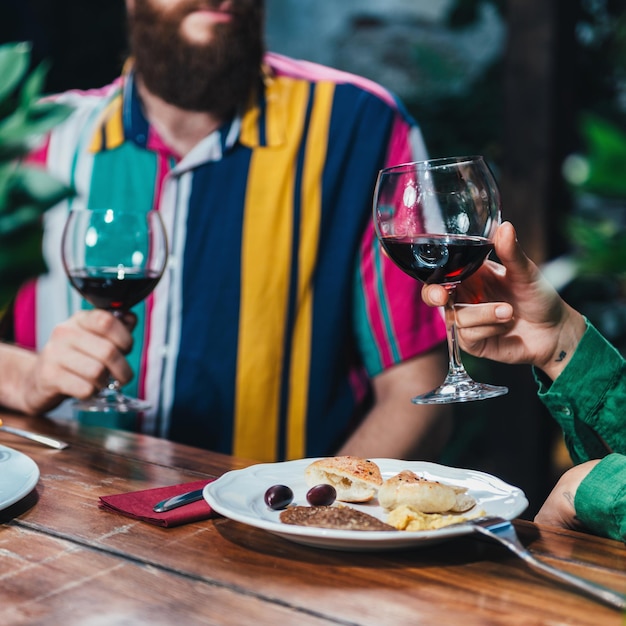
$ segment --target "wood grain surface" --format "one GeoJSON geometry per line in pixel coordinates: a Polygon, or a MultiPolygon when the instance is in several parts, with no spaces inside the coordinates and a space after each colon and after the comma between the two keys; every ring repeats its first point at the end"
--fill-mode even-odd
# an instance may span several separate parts
{"type": "MultiPolygon", "coordinates": [[[[104,495],[175,484],[215,476],[253,463],[142,435],[1,413],[4,423],[62,438],[71,444],[61,452],[6,434],[0,434],[0,443],[24,452],[38,464],[41,474],[37,488],[23,500],[0,512],[0,623],[7,624],[113,625],[118,624],[284,624],[427,625],[536,624],[625,625],[622,613],[540,576],[502,547],[480,537],[464,536],[435,545],[384,552],[344,552],[307,547],[221,517],[174,528],[161,528],[98,508],[98,498],[104,495]]],[[[543,527],[522,520],[514,522],[522,540],[536,555],[554,565],[626,593],[626,547],[621,543],[581,533],[543,527]]]]}

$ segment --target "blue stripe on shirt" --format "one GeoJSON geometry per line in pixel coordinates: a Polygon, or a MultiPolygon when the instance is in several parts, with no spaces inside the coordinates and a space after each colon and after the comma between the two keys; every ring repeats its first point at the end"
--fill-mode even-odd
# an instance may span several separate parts
{"type": "Polygon", "coordinates": [[[205,164],[195,169],[189,207],[183,274],[183,323],[176,372],[174,402],[169,438],[216,450],[230,450],[232,446],[238,328],[240,285],[234,278],[240,276],[240,249],[246,180],[251,153],[249,149],[237,146],[220,161],[205,164]]]}

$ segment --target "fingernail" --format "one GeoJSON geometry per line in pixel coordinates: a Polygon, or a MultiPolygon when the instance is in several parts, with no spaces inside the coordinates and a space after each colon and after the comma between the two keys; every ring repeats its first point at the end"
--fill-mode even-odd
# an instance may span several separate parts
{"type": "Polygon", "coordinates": [[[498,306],[495,310],[495,314],[498,319],[506,319],[510,318],[511,314],[511,307],[509,306],[498,306]]]}

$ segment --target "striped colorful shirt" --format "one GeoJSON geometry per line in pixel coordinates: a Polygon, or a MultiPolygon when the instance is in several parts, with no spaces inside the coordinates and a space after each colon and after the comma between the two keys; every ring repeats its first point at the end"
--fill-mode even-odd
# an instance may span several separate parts
{"type": "MultiPolygon", "coordinates": [[[[32,156],[79,190],[73,206],[159,209],[167,226],[171,256],[168,269],[152,295],[134,309],[139,319],[129,360],[136,374],[126,393],[149,399],[153,407],[142,416],[138,428],[170,439],[263,461],[332,454],[367,411],[371,378],[395,364],[427,351],[444,339],[445,331],[439,312],[422,304],[419,284],[401,272],[379,253],[371,219],[372,194],[377,172],[383,166],[426,157],[419,129],[391,94],[379,86],[346,73],[268,53],[262,86],[246,111],[204,139],[182,158],[171,152],[144,116],[131,71],[103,90],[65,93],[58,98],[76,107],[71,118],[53,130],[43,147],[32,156]]],[[[69,285],[60,261],[60,237],[70,203],[62,203],[45,214],[44,251],[50,272],[22,289],[15,306],[15,338],[22,345],[41,349],[54,326],[85,304],[69,285]]]]}

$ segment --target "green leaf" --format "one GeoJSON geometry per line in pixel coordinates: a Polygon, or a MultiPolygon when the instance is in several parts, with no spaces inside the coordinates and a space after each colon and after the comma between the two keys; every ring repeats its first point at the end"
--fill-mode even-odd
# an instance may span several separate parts
{"type": "Polygon", "coordinates": [[[34,223],[41,219],[42,212],[36,204],[21,206],[12,212],[0,215],[0,237],[13,234],[22,229],[30,226],[34,223]]]}
{"type": "Polygon", "coordinates": [[[21,142],[5,143],[0,142],[0,162],[16,161],[23,157],[27,156],[34,148],[33,142],[29,138],[21,142]]]}
{"type": "MultiPolygon", "coordinates": [[[[2,193],[2,190],[6,190],[10,180],[18,166],[18,163],[12,161],[8,161],[2,162],[0,159],[0,193],[2,193]]],[[[0,201],[0,213],[2,210],[3,205],[0,201]]]]}
{"type": "Polygon", "coordinates": [[[14,290],[27,279],[46,271],[42,253],[42,228],[41,219],[8,238],[3,238],[2,245],[0,249],[0,285],[4,286],[11,284],[14,290]]]}
{"type": "Polygon", "coordinates": [[[10,182],[10,193],[24,196],[37,205],[48,208],[62,200],[74,195],[74,191],[71,186],[65,184],[49,174],[47,171],[42,168],[34,166],[22,166],[16,170],[10,182]]]}
{"type": "Polygon", "coordinates": [[[47,119],[51,126],[51,127],[62,121],[72,113],[73,109],[71,106],[50,100],[39,100],[32,103],[29,110],[29,117],[33,119],[47,119]]]}
{"type": "Polygon", "coordinates": [[[0,84],[0,101],[2,101],[16,89],[22,80],[28,69],[30,60],[31,48],[30,44],[23,42],[1,45],[0,48],[0,77],[2,77],[0,84]]]}
{"type": "Polygon", "coordinates": [[[38,106],[27,109],[19,108],[10,116],[4,119],[0,124],[0,145],[16,146],[23,143],[28,139],[35,139],[46,132],[65,119],[73,110],[65,105],[49,102],[46,107],[38,106]]]}
{"type": "Polygon", "coordinates": [[[0,215],[5,211],[9,211],[9,207],[10,179],[14,174],[17,164],[13,162],[7,162],[3,163],[0,163],[0,215]]]}
{"type": "Polygon", "coordinates": [[[46,76],[48,69],[48,64],[44,62],[34,69],[24,82],[23,86],[20,93],[20,106],[27,110],[30,108],[32,102],[36,101],[42,93],[46,76]]]}

